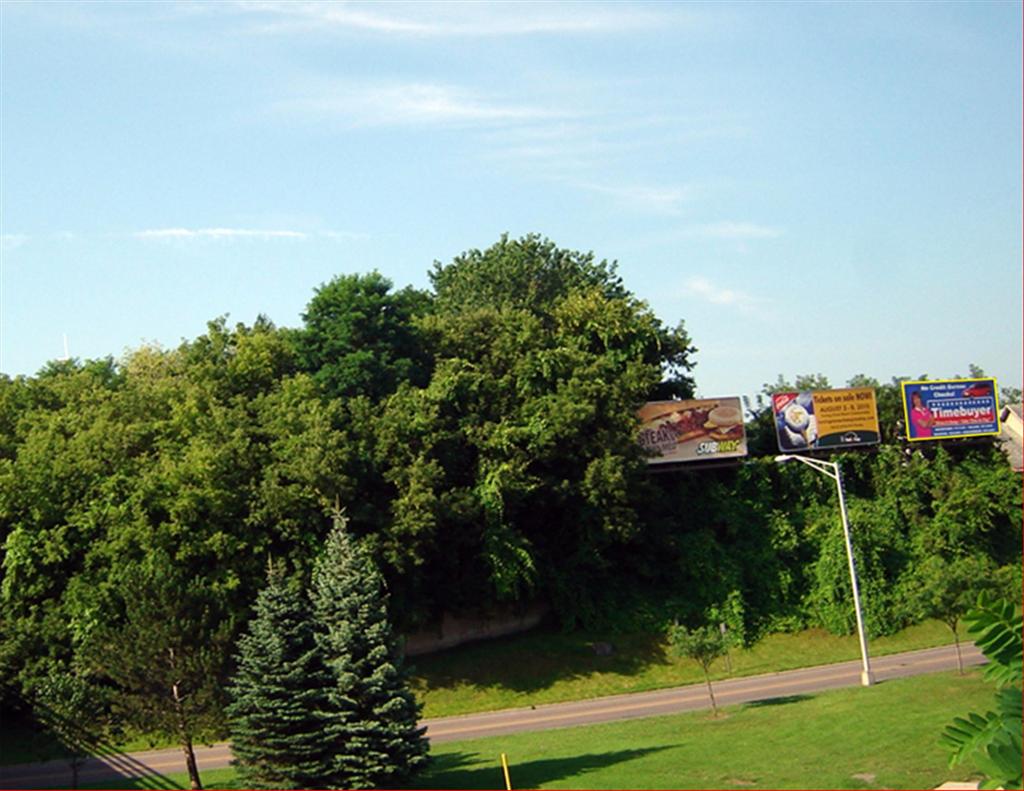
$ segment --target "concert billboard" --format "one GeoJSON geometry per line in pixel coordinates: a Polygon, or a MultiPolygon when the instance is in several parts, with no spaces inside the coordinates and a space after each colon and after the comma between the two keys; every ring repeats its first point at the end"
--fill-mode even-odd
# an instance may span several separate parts
{"type": "Polygon", "coordinates": [[[839,448],[880,443],[880,433],[874,389],[869,387],[799,392],[777,393],[771,397],[779,449],[784,452],[831,448],[839,448]]]}

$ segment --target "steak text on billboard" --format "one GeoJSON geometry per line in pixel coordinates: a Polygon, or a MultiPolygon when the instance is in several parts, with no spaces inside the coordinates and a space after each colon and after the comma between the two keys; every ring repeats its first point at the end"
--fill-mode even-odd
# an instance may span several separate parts
{"type": "Polygon", "coordinates": [[[638,441],[648,454],[650,464],[694,461],[745,456],[747,452],[742,406],[739,397],[649,402],[639,409],[641,424],[638,441]]]}

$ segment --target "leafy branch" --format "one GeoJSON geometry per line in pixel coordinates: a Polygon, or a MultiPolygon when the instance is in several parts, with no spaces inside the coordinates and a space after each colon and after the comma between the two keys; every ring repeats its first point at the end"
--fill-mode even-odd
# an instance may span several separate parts
{"type": "Polygon", "coordinates": [[[995,599],[982,594],[979,598],[977,607],[964,616],[968,631],[989,661],[985,674],[986,679],[994,682],[999,688],[996,694],[996,710],[980,714],[972,712],[965,717],[957,717],[945,730],[940,741],[951,749],[950,767],[971,759],[987,776],[980,788],[1020,788],[1022,783],[1022,708],[1021,689],[1022,667],[1022,617],[1016,607],[1008,601],[995,599]]]}

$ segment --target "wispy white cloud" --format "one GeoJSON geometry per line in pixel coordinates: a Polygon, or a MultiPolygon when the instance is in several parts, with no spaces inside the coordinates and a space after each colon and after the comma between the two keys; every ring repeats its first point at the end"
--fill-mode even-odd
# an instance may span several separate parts
{"type": "MultiPolygon", "coordinates": [[[[583,174],[606,168],[610,161],[620,159],[627,152],[645,145],[636,134],[627,139],[608,129],[607,125],[579,113],[563,113],[562,117],[544,118],[534,122],[507,124],[495,129],[486,129],[480,135],[483,154],[489,161],[514,168],[515,173],[521,175],[527,171],[544,178],[559,174],[567,180],[572,173],[579,180],[583,174]]],[[[599,184],[593,191],[604,191],[599,184]]]]}
{"type": "MultiPolygon", "coordinates": [[[[538,34],[577,34],[614,33],[663,25],[669,16],[664,12],[636,6],[615,5],[550,3],[465,3],[443,2],[392,3],[324,2],[279,2],[268,0],[242,0],[231,5],[235,9],[245,12],[255,20],[254,31],[262,33],[323,32],[351,31],[422,37],[515,36],[538,34]]],[[[693,24],[707,15],[676,10],[671,16],[693,24]]]]}
{"type": "Polygon", "coordinates": [[[636,211],[675,215],[680,213],[684,204],[692,195],[693,191],[691,187],[683,186],[619,185],[609,185],[586,182],[580,182],[575,185],[585,190],[608,196],[624,208],[636,211]]]}
{"type": "Polygon", "coordinates": [[[782,229],[746,222],[735,222],[725,221],[716,223],[687,226],[679,230],[679,235],[684,236],[740,241],[745,241],[755,239],[767,239],[781,237],[783,233],[782,229]]]}
{"type": "Polygon", "coordinates": [[[308,233],[291,230],[275,230],[232,228],[209,228],[193,229],[177,227],[168,228],[150,229],[135,232],[131,234],[134,238],[146,240],[183,240],[206,239],[226,240],[237,239],[307,239],[308,233]]]}
{"type": "Polygon", "coordinates": [[[743,311],[749,311],[757,307],[763,301],[743,291],[723,287],[714,283],[705,277],[695,276],[686,281],[682,289],[682,295],[696,297],[713,304],[718,305],[731,306],[743,311]]]}
{"type": "MultiPolygon", "coordinates": [[[[617,194],[624,205],[644,204],[648,209],[658,203],[661,213],[678,214],[680,207],[706,189],[689,183],[684,187],[636,187],[637,164],[661,159],[666,151],[677,150],[698,141],[719,140],[728,141],[747,134],[746,119],[725,115],[702,114],[690,115],[663,115],[626,109],[610,111],[610,104],[597,102],[579,92],[565,91],[559,106],[564,108],[571,103],[572,111],[558,117],[520,123],[498,125],[482,130],[479,136],[482,157],[508,169],[517,177],[554,178],[580,188],[609,195],[617,194]],[[625,185],[610,180],[609,174],[622,174],[625,185]]],[[[629,86],[609,86],[617,96],[629,93],[629,86]]]]}
{"type": "Polygon", "coordinates": [[[4,233],[0,238],[0,249],[6,251],[10,251],[27,243],[31,238],[26,234],[4,233]]]}
{"type": "Polygon", "coordinates": [[[331,119],[353,126],[469,125],[519,122],[558,117],[564,113],[482,97],[470,91],[455,86],[426,83],[336,82],[316,87],[305,96],[279,102],[272,108],[279,115],[331,119]]]}

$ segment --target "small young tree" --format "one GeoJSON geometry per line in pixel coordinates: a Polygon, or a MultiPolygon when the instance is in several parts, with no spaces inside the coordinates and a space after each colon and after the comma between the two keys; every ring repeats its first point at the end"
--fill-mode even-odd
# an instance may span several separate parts
{"type": "Polygon", "coordinates": [[[728,637],[722,633],[716,624],[709,624],[691,630],[682,625],[674,624],[669,631],[669,642],[676,655],[693,659],[699,663],[703,671],[714,715],[717,717],[718,712],[708,671],[714,660],[728,652],[730,643],[728,637]]]}
{"type": "Polygon", "coordinates": [[[977,556],[964,556],[948,561],[939,556],[931,556],[921,563],[913,577],[913,588],[910,599],[918,617],[935,618],[943,621],[950,629],[954,637],[959,674],[963,674],[963,664],[957,627],[960,620],[972,606],[981,592],[992,589],[993,564],[985,558],[977,556]]]}
{"type": "Polygon", "coordinates": [[[329,782],[332,744],[334,737],[326,700],[332,680],[314,636],[312,613],[307,599],[286,580],[281,569],[272,565],[268,569],[268,583],[256,600],[254,618],[238,643],[237,670],[228,689],[231,701],[226,710],[229,720],[232,750],[242,785],[248,788],[319,788],[329,782]]]}
{"type": "Polygon", "coordinates": [[[397,787],[427,763],[428,741],[423,737],[424,729],[417,726],[419,707],[408,688],[399,652],[388,621],[383,581],[370,557],[347,534],[344,517],[336,515],[323,552],[314,569],[312,595],[319,631],[319,640],[335,682],[328,695],[337,737],[330,786],[344,788],[397,787]]]}
{"type": "Polygon", "coordinates": [[[724,654],[728,673],[732,674],[732,667],[730,651],[734,648],[744,645],[747,632],[744,620],[744,604],[740,591],[733,589],[721,604],[709,607],[706,613],[706,619],[709,625],[717,624],[724,641],[724,654]]]}
{"type": "Polygon", "coordinates": [[[106,728],[107,708],[103,690],[92,684],[80,674],[66,668],[53,668],[36,687],[34,698],[34,715],[60,742],[72,775],[72,788],[78,788],[79,773],[82,765],[91,756],[96,754],[106,728]]]}

